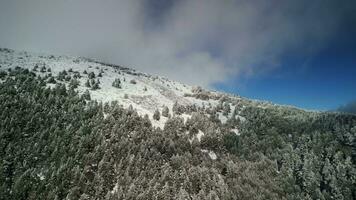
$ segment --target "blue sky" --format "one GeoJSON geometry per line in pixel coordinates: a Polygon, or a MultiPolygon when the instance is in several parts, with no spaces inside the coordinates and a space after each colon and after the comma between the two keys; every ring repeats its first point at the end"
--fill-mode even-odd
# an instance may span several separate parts
{"type": "Polygon", "coordinates": [[[333,110],[346,103],[356,100],[356,30],[349,30],[349,32],[345,32],[338,35],[320,51],[313,55],[303,56],[298,56],[292,55],[284,56],[280,67],[267,73],[261,75],[244,77],[239,76],[225,83],[216,84],[213,86],[217,89],[247,97],[257,99],[266,100],[281,104],[286,104],[308,109],[325,110],[333,110]]]}
{"type": "Polygon", "coordinates": [[[305,54],[297,52],[282,56],[280,66],[275,69],[265,73],[253,76],[241,76],[235,77],[224,83],[217,83],[213,85],[217,89],[232,93],[238,94],[245,97],[256,99],[265,100],[280,104],[285,104],[313,110],[334,110],[343,105],[356,100],[356,20],[355,16],[346,16],[349,17],[339,24],[336,34],[327,41],[323,45],[318,51],[311,54],[305,54]]]}

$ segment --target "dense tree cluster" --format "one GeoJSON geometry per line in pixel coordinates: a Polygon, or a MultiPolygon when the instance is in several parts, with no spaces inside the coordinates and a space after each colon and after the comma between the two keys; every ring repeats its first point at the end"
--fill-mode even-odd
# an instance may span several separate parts
{"type": "Polygon", "coordinates": [[[312,113],[291,109],[262,108],[249,107],[243,110],[243,114],[247,119],[248,123],[244,123],[242,133],[240,137],[235,138],[230,135],[225,140],[229,150],[240,157],[249,160],[259,160],[261,156],[265,156],[271,160],[275,161],[276,167],[278,171],[282,176],[281,186],[291,199],[356,199],[356,171],[355,165],[356,161],[354,156],[356,143],[356,116],[333,113],[312,113]]]}
{"type": "Polygon", "coordinates": [[[112,86],[120,89],[121,87],[121,82],[119,78],[115,78],[115,79],[112,84],[112,86]]]}
{"type": "Polygon", "coordinates": [[[158,109],[156,109],[153,115],[153,119],[159,121],[160,119],[160,113],[158,109]]]}
{"type": "MultiPolygon", "coordinates": [[[[46,87],[46,80],[27,70],[17,68],[0,76],[0,199],[205,199],[355,199],[355,154],[356,117],[352,115],[345,115],[326,113],[310,113],[294,109],[277,107],[263,108],[252,106],[239,110],[237,102],[223,100],[222,109],[225,113],[233,103],[236,109],[227,116],[231,118],[225,123],[219,123],[206,112],[210,109],[192,111],[192,117],[185,121],[178,115],[168,118],[163,130],[152,126],[148,116],[141,118],[133,108],[124,109],[116,102],[103,104],[90,100],[90,92],[79,95],[72,86],[57,82],[54,88],[46,87]],[[246,119],[245,123],[235,119],[238,111],[246,119]],[[240,136],[230,131],[231,127],[240,127],[240,136]],[[218,156],[214,160],[210,155],[211,151],[218,156]],[[204,135],[197,139],[197,135],[203,131],[204,135]]],[[[181,113],[188,109],[177,104],[172,112],[181,113]]],[[[167,110],[163,108],[162,115],[166,115],[167,110]]],[[[211,109],[211,113],[217,112],[211,109]]]]}

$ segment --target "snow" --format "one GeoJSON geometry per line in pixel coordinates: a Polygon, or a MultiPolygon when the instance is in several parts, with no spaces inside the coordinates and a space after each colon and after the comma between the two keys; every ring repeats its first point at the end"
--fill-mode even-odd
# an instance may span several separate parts
{"type": "Polygon", "coordinates": [[[240,136],[240,134],[241,134],[237,128],[233,129],[230,130],[233,132],[238,136],[240,136]]]}
{"type": "Polygon", "coordinates": [[[212,160],[216,160],[217,159],[217,155],[212,151],[211,150],[208,154],[209,156],[212,160]]]}
{"type": "Polygon", "coordinates": [[[220,123],[225,124],[227,121],[229,119],[220,112],[218,114],[218,119],[222,122],[220,123]]]}
{"type": "Polygon", "coordinates": [[[246,120],[246,118],[239,115],[236,115],[235,118],[240,120],[241,122],[245,122],[246,120]]]}
{"type": "MultiPolygon", "coordinates": [[[[183,96],[186,94],[192,94],[193,87],[174,81],[169,80],[163,77],[149,75],[132,69],[116,66],[108,65],[95,61],[87,59],[68,56],[53,56],[42,54],[12,51],[0,50],[0,70],[5,70],[17,67],[26,68],[32,71],[35,65],[39,66],[35,74],[42,76],[48,75],[50,73],[56,77],[60,71],[66,70],[70,74],[78,71],[82,77],[79,79],[80,84],[76,90],[82,95],[88,89],[92,100],[102,101],[103,103],[107,102],[116,101],[126,109],[131,105],[136,110],[139,115],[143,116],[147,114],[152,122],[153,126],[163,128],[167,118],[161,116],[160,120],[153,120],[152,115],[157,108],[161,113],[165,105],[170,109],[171,116],[172,114],[172,107],[175,102],[181,105],[195,105],[199,107],[203,106],[208,107],[209,103],[214,108],[220,101],[211,99],[207,100],[203,100],[192,97],[183,96]],[[85,71],[95,73],[95,81],[100,80],[100,89],[96,90],[91,90],[84,85],[88,79],[88,75],[83,73],[85,71]],[[121,81],[122,88],[116,88],[112,86],[113,81],[118,77],[121,81]],[[43,65],[46,69],[50,68],[51,72],[39,72],[43,65]],[[129,83],[131,80],[135,80],[136,84],[129,83]],[[102,71],[102,77],[97,76],[102,71]],[[69,72],[70,68],[73,72],[69,72]]],[[[181,115],[185,122],[192,116],[185,113],[181,115]]],[[[219,113],[220,120],[225,123],[228,118],[219,113]]],[[[48,84],[47,87],[53,88],[56,84],[48,84]]],[[[211,91],[212,95],[218,93],[211,91]]],[[[200,132],[199,141],[202,136],[200,132]]],[[[231,117],[231,112],[228,117],[231,117]]]]}
{"type": "MultiPolygon", "coordinates": [[[[191,144],[192,144],[193,140],[196,139],[200,142],[201,142],[201,138],[205,135],[204,132],[203,133],[200,129],[196,135],[195,135],[190,139],[188,139],[191,144]]],[[[189,134],[188,130],[186,133],[187,134],[189,134]]]]}
{"type": "Polygon", "coordinates": [[[204,132],[203,133],[200,129],[198,133],[197,133],[196,137],[200,143],[202,137],[205,135],[204,132]]]}
{"type": "Polygon", "coordinates": [[[214,151],[203,149],[201,149],[201,152],[206,153],[207,153],[210,158],[210,159],[215,160],[217,159],[217,156],[214,151]]]}
{"type": "Polygon", "coordinates": [[[206,153],[210,152],[209,151],[205,149],[201,149],[201,152],[206,153]]]}
{"type": "Polygon", "coordinates": [[[37,175],[42,182],[45,178],[45,177],[42,173],[42,172],[38,174],[37,175]]]}
{"type": "Polygon", "coordinates": [[[116,194],[114,193],[118,192],[118,184],[116,183],[114,187],[110,192],[112,194],[116,194]]]}

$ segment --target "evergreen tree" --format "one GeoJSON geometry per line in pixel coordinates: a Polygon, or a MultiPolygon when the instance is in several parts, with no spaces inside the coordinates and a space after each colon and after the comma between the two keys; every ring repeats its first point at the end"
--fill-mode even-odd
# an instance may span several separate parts
{"type": "Polygon", "coordinates": [[[230,104],[229,103],[225,103],[223,107],[223,114],[224,116],[228,116],[231,111],[230,104]]]}
{"type": "Polygon", "coordinates": [[[153,119],[159,121],[160,119],[160,112],[156,109],[153,115],[153,119]]]}
{"type": "Polygon", "coordinates": [[[115,78],[114,83],[113,81],[112,86],[117,88],[121,89],[121,82],[119,78],[115,78]]]}
{"type": "Polygon", "coordinates": [[[45,71],[46,73],[46,67],[44,66],[42,66],[40,70],[40,72],[44,73],[45,71]]]}
{"type": "Polygon", "coordinates": [[[92,90],[96,90],[100,89],[100,85],[99,87],[100,82],[99,81],[95,81],[94,79],[92,86],[91,87],[92,90]]]}
{"type": "Polygon", "coordinates": [[[169,108],[166,106],[165,105],[162,111],[162,116],[167,117],[169,116],[169,108]]]}
{"type": "Polygon", "coordinates": [[[80,84],[78,80],[74,78],[72,79],[71,80],[69,84],[69,88],[72,89],[76,89],[80,84]]]}
{"type": "Polygon", "coordinates": [[[56,79],[55,81],[54,76],[53,78],[52,76],[48,78],[47,83],[56,84],[56,79]]]}
{"type": "Polygon", "coordinates": [[[89,80],[90,79],[94,79],[95,77],[95,73],[94,72],[90,72],[88,75],[89,80]]]}
{"type": "Polygon", "coordinates": [[[84,96],[82,97],[86,100],[91,100],[91,98],[89,90],[85,90],[85,91],[82,96],[84,96]]]}
{"type": "Polygon", "coordinates": [[[91,88],[89,87],[91,87],[90,81],[89,83],[89,79],[87,79],[87,81],[85,83],[85,87],[91,88]]]}

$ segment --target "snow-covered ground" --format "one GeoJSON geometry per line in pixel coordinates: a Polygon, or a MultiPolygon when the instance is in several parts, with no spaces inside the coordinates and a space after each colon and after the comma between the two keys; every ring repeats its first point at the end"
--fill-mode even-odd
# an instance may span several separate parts
{"type": "MultiPolygon", "coordinates": [[[[64,70],[73,72],[79,72],[82,77],[79,80],[80,84],[76,90],[81,94],[89,90],[92,99],[104,102],[116,101],[125,108],[128,108],[131,104],[141,116],[147,114],[151,120],[154,126],[163,128],[168,118],[161,116],[159,120],[154,120],[153,115],[155,110],[162,111],[166,105],[169,109],[170,114],[172,114],[172,108],[175,102],[181,105],[196,105],[197,107],[210,106],[215,107],[220,102],[214,99],[202,100],[191,96],[194,87],[170,80],[166,78],[157,76],[153,76],[124,67],[111,65],[88,59],[68,56],[56,56],[14,51],[5,49],[0,49],[0,70],[5,70],[17,67],[26,68],[32,71],[35,66],[38,66],[36,73],[42,77],[51,73],[54,77],[64,70]],[[95,80],[100,82],[100,89],[92,90],[84,85],[89,79],[87,75],[92,72],[95,74],[95,80]],[[112,86],[112,84],[116,78],[120,79],[122,87],[120,89],[112,86]],[[43,66],[51,69],[51,72],[41,72],[43,66]],[[100,72],[103,77],[98,77],[100,72]],[[133,79],[136,84],[132,83],[133,79]],[[83,74],[85,70],[87,74],[83,74]]],[[[218,112],[221,121],[225,123],[228,117],[231,117],[231,113],[227,117],[218,112]]],[[[185,121],[191,116],[185,113],[181,115],[185,121]]],[[[49,87],[53,87],[55,84],[48,84],[49,87]]],[[[199,140],[202,134],[197,136],[199,140]]],[[[215,95],[215,92],[209,92],[215,95]]],[[[232,110],[235,108],[231,106],[232,110]]]]}

